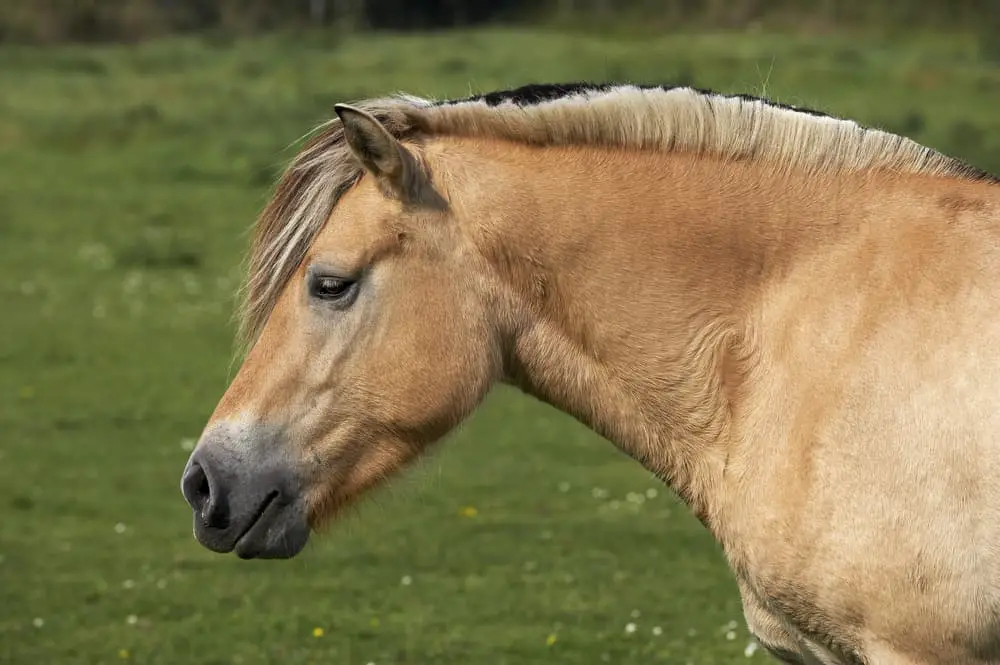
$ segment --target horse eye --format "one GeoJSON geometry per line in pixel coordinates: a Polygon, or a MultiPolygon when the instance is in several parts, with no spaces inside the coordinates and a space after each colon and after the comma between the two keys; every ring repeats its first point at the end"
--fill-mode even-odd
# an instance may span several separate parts
{"type": "Polygon", "coordinates": [[[316,298],[323,300],[329,300],[333,301],[340,300],[351,293],[355,284],[353,281],[337,277],[329,276],[317,276],[311,281],[310,288],[311,295],[316,298]]]}

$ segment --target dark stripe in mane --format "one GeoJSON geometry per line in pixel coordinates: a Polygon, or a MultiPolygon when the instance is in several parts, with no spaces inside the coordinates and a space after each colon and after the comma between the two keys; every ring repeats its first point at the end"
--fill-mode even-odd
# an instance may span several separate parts
{"type": "Polygon", "coordinates": [[[794,106],[747,94],[724,94],[713,90],[673,84],[641,84],[613,82],[572,82],[560,83],[530,84],[515,88],[490,92],[459,99],[441,101],[437,105],[446,105],[482,101],[489,106],[497,106],[506,102],[521,106],[530,106],[558,100],[587,92],[607,92],[626,85],[643,90],[654,90],[667,91],[680,88],[687,88],[706,96],[737,98],[750,102],[759,102],[778,108],[796,111],[820,117],[832,117],[825,113],[811,108],[794,106]]]}

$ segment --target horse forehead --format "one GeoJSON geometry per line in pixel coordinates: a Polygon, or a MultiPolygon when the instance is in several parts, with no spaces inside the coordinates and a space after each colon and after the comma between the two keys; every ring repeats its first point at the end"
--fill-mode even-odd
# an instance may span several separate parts
{"type": "Polygon", "coordinates": [[[323,228],[317,237],[314,246],[319,250],[353,246],[375,242],[387,234],[393,214],[392,204],[373,186],[359,183],[356,187],[348,191],[334,206],[323,228]]]}

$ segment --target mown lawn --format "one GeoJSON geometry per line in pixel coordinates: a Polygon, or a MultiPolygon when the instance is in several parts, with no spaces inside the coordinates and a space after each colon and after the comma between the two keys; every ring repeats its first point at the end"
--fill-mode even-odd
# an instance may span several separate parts
{"type": "Polygon", "coordinates": [[[767,660],[751,649],[735,589],[716,545],[668,491],[608,443],[551,409],[503,389],[429,460],[371,499],[292,562],[246,562],[207,553],[191,537],[189,511],[179,493],[179,476],[190,447],[232,372],[230,312],[246,231],[293,143],[338,102],[398,90],[443,97],[540,80],[611,79],[678,81],[809,105],[901,131],[995,171],[1000,168],[1000,65],[979,54],[976,40],[947,36],[880,41],[862,36],[793,37],[763,34],[682,34],[653,39],[604,39],[526,31],[492,30],[420,36],[279,36],[249,41],[174,39],[133,47],[0,48],[0,664],[43,665],[80,663],[275,664],[729,663],[767,660]]]}

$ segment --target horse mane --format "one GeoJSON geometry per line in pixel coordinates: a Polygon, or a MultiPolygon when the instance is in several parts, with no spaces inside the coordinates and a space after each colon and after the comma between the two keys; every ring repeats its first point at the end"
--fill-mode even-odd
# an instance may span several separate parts
{"type": "MultiPolygon", "coordinates": [[[[868,169],[997,182],[999,178],[909,139],[806,108],[795,107],[748,95],[729,95],[688,87],[572,83],[528,86],[440,102],[403,94],[362,101],[353,105],[370,112],[399,140],[421,136],[482,136],[538,145],[586,145],[683,152],[735,160],[751,160],[779,170],[805,170],[815,173],[849,172],[868,169]]],[[[320,125],[289,165],[255,224],[239,311],[240,337],[244,345],[252,344],[259,335],[281,291],[302,260],[338,200],[364,173],[345,143],[341,123],[336,117],[320,125]]]]}

